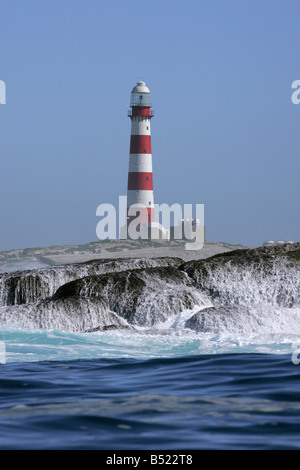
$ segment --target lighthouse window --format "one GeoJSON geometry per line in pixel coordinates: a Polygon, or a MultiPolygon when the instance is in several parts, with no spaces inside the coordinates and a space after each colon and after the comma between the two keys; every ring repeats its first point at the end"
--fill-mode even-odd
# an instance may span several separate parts
{"type": "Polygon", "coordinates": [[[147,130],[149,130],[149,127],[147,125],[147,130]]]}
{"type": "Polygon", "coordinates": [[[151,205],[151,201],[149,201],[149,205],[151,205]]]}
{"type": "Polygon", "coordinates": [[[146,149],[144,149],[144,153],[146,153],[146,149]]]}
{"type": "Polygon", "coordinates": [[[146,177],[147,182],[148,181],[148,177],[146,177]]]}

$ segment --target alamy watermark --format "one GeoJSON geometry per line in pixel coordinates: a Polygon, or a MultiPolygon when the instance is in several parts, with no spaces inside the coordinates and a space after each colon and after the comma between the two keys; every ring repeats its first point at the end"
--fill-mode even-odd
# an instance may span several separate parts
{"type": "Polygon", "coordinates": [[[97,207],[96,216],[101,217],[96,227],[96,232],[98,239],[102,240],[107,239],[117,239],[117,232],[120,240],[147,240],[156,241],[185,240],[185,250],[198,250],[202,249],[205,239],[204,214],[204,204],[184,204],[183,206],[178,203],[172,204],[171,206],[165,203],[161,204],[154,204],[150,209],[154,208],[155,218],[158,222],[145,222],[148,218],[149,207],[140,203],[131,205],[128,209],[126,196],[119,196],[119,204],[117,210],[113,204],[101,204],[97,207]]]}
{"type": "Polygon", "coordinates": [[[300,80],[296,80],[292,82],[291,88],[296,90],[292,93],[291,99],[292,103],[296,105],[300,103],[300,80]]]}
{"type": "Polygon", "coordinates": [[[4,341],[0,341],[0,364],[5,364],[6,362],[6,352],[5,343],[4,341]]]}
{"type": "Polygon", "coordinates": [[[292,344],[292,349],[293,351],[291,359],[293,364],[298,365],[300,364],[300,340],[297,342],[292,344]]]}
{"type": "Polygon", "coordinates": [[[0,80],[0,104],[6,104],[6,85],[4,81],[2,80],[0,80]]]}

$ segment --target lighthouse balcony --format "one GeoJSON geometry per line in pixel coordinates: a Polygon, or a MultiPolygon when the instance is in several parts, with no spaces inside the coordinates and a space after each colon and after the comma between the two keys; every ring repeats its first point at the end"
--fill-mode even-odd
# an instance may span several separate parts
{"type": "Polygon", "coordinates": [[[138,106],[136,107],[131,108],[133,109],[128,110],[128,116],[130,117],[139,116],[143,116],[150,117],[150,118],[154,117],[154,111],[149,108],[150,107],[144,107],[138,106]]]}

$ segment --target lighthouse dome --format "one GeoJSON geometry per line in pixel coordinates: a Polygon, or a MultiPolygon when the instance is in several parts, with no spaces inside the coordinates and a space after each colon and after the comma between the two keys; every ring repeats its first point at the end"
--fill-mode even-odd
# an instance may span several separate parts
{"type": "Polygon", "coordinates": [[[136,86],[132,89],[131,95],[130,106],[144,106],[151,107],[150,98],[150,91],[143,81],[138,81],[136,86]]]}
{"type": "Polygon", "coordinates": [[[146,85],[144,81],[138,81],[136,86],[132,89],[132,93],[150,93],[150,91],[148,87],[146,85]]]}

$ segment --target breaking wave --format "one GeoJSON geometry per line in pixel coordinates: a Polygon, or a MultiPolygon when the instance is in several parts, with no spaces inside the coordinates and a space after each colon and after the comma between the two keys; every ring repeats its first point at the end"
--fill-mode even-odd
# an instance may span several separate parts
{"type": "Polygon", "coordinates": [[[92,338],[102,338],[121,337],[130,343],[131,351],[137,353],[136,345],[140,344],[142,352],[147,336],[162,347],[161,337],[167,345],[169,338],[177,338],[181,346],[185,342],[187,354],[193,353],[195,346],[197,351],[216,350],[230,340],[231,346],[249,343],[262,344],[272,340],[286,343],[296,341],[300,336],[300,244],[275,247],[239,250],[217,255],[207,259],[184,263],[180,258],[100,260],[21,272],[0,274],[0,322],[2,329],[53,330],[71,334],[102,334],[92,338]]]}

